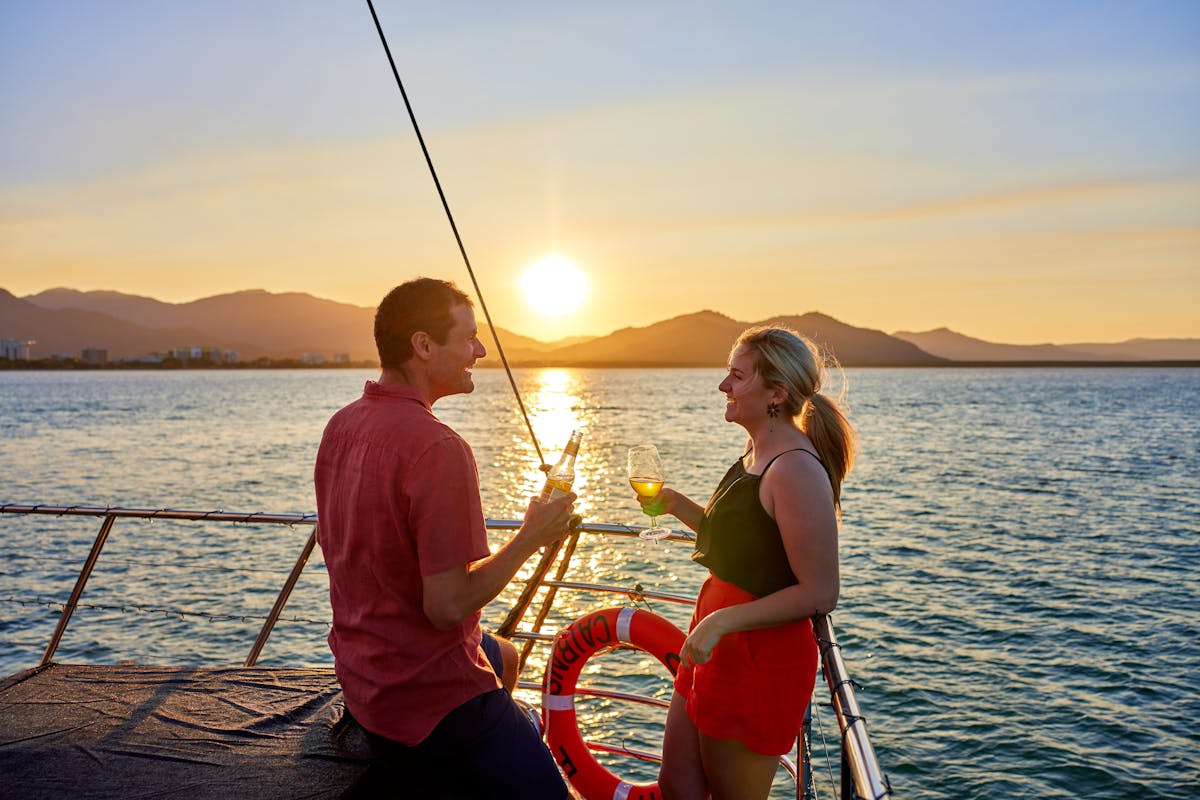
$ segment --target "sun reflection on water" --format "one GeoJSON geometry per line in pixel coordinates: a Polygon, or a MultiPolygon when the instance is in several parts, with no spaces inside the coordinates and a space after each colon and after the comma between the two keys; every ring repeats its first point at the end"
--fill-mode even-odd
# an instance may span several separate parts
{"type": "MultiPolygon", "coordinates": [[[[532,374],[532,385],[526,390],[528,399],[526,403],[530,421],[547,463],[555,463],[574,430],[586,430],[587,426],[582,416],[583,402],[578,378],[572,371],[563,369],[541,369],[532,374]]],[[[576,504],[577,513],[586,514],[591,508],[584,495],[588,482],[586,434],[575,464],[576,476],[574,490],[581,498],[576,504]]],[[[526,459],[521,473],[523,480],[531,489],[531,493],[540,490],[545,475],[538,467],[531,445],[526,444],[523,449],[529,452],[530,458],[526,459]]]]}
{"type": "Polygon", "coordinates": [[[555,447],[565,443],[572,432],[582,425],[580,413],[582,402],[578,385],[570,371],[562,369],[542,369],[535,374],[533,392],[529,395],[528,408],[535,434],[543,446],[555,447]]]}

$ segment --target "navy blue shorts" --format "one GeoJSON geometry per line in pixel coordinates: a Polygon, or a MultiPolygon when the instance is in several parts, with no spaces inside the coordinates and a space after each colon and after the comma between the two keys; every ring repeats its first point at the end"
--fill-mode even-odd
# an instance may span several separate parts
{"type": "MultiPolygon", "coordinates": [[[[534,726],[504,689],[493,690],[466,702],[448,713],[425,740],[411,747],[368,732],[376,758],[362,778],[342,797],[359,798],[530,798],[534,800],[562,800],[568,796],[566,785],[551,755],[534,726]]],[[[482,647],[496,674],[503,679],[503,667],[498,643],[485,632],[482,647]]]]}

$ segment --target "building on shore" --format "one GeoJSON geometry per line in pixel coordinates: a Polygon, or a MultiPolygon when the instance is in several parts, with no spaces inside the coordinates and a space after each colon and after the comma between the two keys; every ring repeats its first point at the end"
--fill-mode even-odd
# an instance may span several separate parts
{"type": "Polygon", "coordinates": [[[36,344],[36,340],[10,339],[0,339],[0,358],[7,359],[13,361],[27,361],[31,360],[31,347],[36,344]]]}
{"type": "Polygon", "coordinates": [[[165,359],[164,353],[155,352],[140,356],[123,359],[124,363],[139,364],[162,364],[165,359]]]}
{"type": "Polygon", "coordinates": [[[193,362],[213,364],[230,363],[237,363],[239,356],[238,352],[214,347],[194,346],[170,348],[167,352],[167,358],[179,361],[186,365],[193,362]]]}
{"type": "Polygon", "coordinates": [[[100,348],[83,348],[81,352],[81,359],[84,363],[94,365],[104,365],[108,363],[108,353],[106,349],[100,348]]]}
{"type": "Polygon", "coordinates": [[[299,359],[302,363],[310,365],[318,365],[326,363],[324,354],[318,353],[301,353],[299,359]]]}

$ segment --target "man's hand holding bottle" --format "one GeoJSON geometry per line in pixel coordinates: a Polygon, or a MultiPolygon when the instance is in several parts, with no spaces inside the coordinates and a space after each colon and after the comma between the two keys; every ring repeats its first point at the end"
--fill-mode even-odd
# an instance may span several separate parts
{"type": "Polygon", "coordinates": [[[574,492],[544,501],[537,497],[532,497],[524,516],[522,529],[536,546],[541,547],[551,544],[561,539],[568,533],[574,510],[574,503],[578,496],[574,492]]]}

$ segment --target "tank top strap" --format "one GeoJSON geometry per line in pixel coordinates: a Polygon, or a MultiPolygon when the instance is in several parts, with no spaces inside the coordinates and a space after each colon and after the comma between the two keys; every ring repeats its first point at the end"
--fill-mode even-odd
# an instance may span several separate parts
{"type": "Polygon", "coordinates": [[[824,463],[816,453],[806,448],[801,447],[781,452],[771,459],[762,470],[758,477],[763,478],[771,466],[778,458],[787,453],[799,451],[806,453],[816,459],[821,466],[828,472],[828,470],[824,463]]]}

